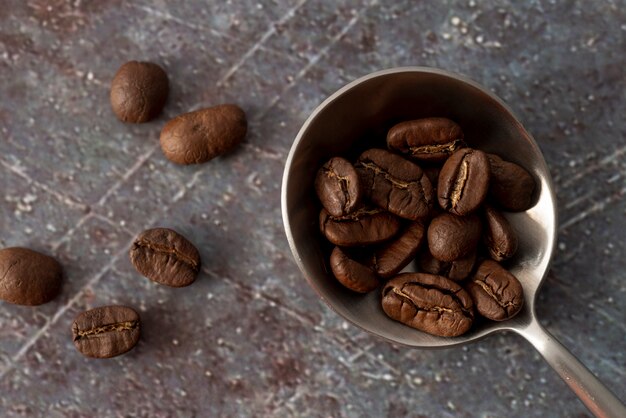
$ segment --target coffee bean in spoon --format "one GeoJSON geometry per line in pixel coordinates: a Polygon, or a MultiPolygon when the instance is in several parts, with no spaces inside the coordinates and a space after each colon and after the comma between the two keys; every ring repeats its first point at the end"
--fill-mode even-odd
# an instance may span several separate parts
{"type": "Polygon", "coordinates": [[[343,249],[337,246],[333,250],[330,257],[330,263],[331,269],[335,277],[342,285],[351,290],[360,293],[367,293],[377,288],[380,283],[376,274],[368,264],[367,256],[363,257],[353,254],[348,250],[343,249]]]}
{"type": "Polygon", "coordinates": [[[479,218],[476,214],[465,216],[459,216],[449,213],[443,213],[432,220],[428,228],[427,236],[428,238],[428,247],[432,255],[439,260],[449,262],[463,258],[475,251],[481,236],[481,222],[479,218]]]}
{"type": "Polygon", "coordinates": [[[390,129],[387,136],[387,142],[389,149],[408,155],[413,159],[421,161],[436,162],[443,161],[457,149],[463,146],[463,141],[464,135],[460,126],[450,119],[433,117],[408,121],[397,124],[390,129]]]}
{"type": "Polygon", "coordinates": [[[131,61],[122,65],[114,76],[111,86],[110,95],[111,106],[115,114],[121,121],[129,123],[141,123],[146,122],[158,116],[164,106],[168,96],[169,86],[167,74],[159,65],[148,62],[131,61]]]}
{"type": "Polygon", "coordinates": [[[30,249],[18,247],[11,247],[0,250],[0,299],[13,304],[33,306],[47,303],[56,297],[61,289],[62,275],[62,267],[54,258],[30,249]]]}
{"type": "Polygon", "coordinates": [[[484,211],[484,241],[491,258],[497,261],[502,261],[511,258],[517,250],[518,242],[516,234],[512,227],[503,214],[491,206],[486,204],[484,211]]]}
{"type": "Polygon", "coordinates": [[[419,255],[417,260],[419,271],[422,272],[443,276],[455,281],[461,281],[468,277],[472,271],[475,263],[476,262],[477,252],[475,251],[462,258],[448,262],[441,261],[431,255],[429,250],[425,249],[419,255]]]}
{"type": "Polygon", "coordinates": [[[401,226],[400,220],[396,217],[383,209],[374,207],[361,207],[352,213],[342,217],[335,217],[331,215],[324,209],[321,210],[319,220],[320,231],[333,244],[346,247],[371,245],[380,243],[388,240],[394,236],[399,230],[401,226]]]}
{"type": "Polygon", "coordinates": [[[350,162],[340,157],[333,157],[318,170],[314,185],[317,195],[325,209],[333,216],[343,216],[352,212],[360,205],[362,193],[358,174],[350,162]]]}
{"type": "Polygon", "coordinates": [[[477,271],[470,281],[466,284],[465,288],[470,294],[476,306],[477,311],[483,316],[491,320],[500,321],[512,318],[521,310],[524,300],[523,289],[518,279],[494,260],[485,260],[479,266],[477,271]]]}
{"type": "Polygon", "coordinates": [[[389,317],[406,325],[437,336],[452,337],[461,335],[469,330],[474,320],[473,305],[471,297],[461,286],[445,277],[423,273],[403,273],[391,279],[383,288],[382,295],[382,308],[389,317]]]}
{"type": "Polygon", "coordinates": [[[373,263],[374,269],[379,276],[385,279],[389,279],[398,273],[412,261],[420,248],[425,241],[426,234],[424,224],[418,221],[410,223],[407,227],[389,242],[374,250],[373,255],[373,263]]]}
{"type": "Polygon", "coordinates": [[[370,149],[360,155],[355,166],[360,177],[366,196],[375,204],[402,218],[413,220],[423,219],[429,216],[434,200],[432,185],[419,166],[397,155],[383,149],[370,149]]]}
{"type": "Polygon", "coordinates": [[[439,175],[437,190],[439,204],[444,209],[457,215],[466,215],[476,210],[485,199],[489,188],[490,171],[489,160],[484,152],[468,148],[462,148],[450,156],[443,166],[439,175]]]}
{"type": "Polygon", "coordinates": [[[139,340],[141,327],[139,314],[130,307],[122,306],[103,306],[83,312],[77,316],[72,325],[72,333],[74,345],[80,353],[87,357],[98,358],[111,358],[127,352],[133,348],[139,340]]]}
{"type": "Polygon", "coordinates": [[[491,178],[489,190],[489,194],[498,205],[505,210],[515,212],[524,211],[530,208],[532,204],[535,187],[535,181],[528,171],[522,167],[514,163],[506,161],[494,154],[487,154],[490,164],[491,178]]]}
{"type": "Polygon", "coordinates": [[[187,286],[194,282],[200,269],[200,258],[199,253],[195,246],[180,234],[173,230],[165,228],[154,228],[145,231],[138,235],[134,241],[129,252],[131,261],[138,272],[153,281],[171,287],[182,287],[187,286]]]}

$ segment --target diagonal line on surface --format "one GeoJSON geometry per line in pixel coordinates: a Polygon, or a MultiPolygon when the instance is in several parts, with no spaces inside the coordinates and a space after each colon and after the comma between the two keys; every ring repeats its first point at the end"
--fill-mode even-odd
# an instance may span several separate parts
{"type": "Polygon", "coordinates": [[[287,11],[282,17],[275,21],[271,22],[268,29],[254,45],[247,51],[243,55],[224,75],[217,83],[218,87],[222,86],[232,75],[238,71],[247,60],[249,58],[273,35],[276,33],[276,27],[284,24],[292,18],[295,14],[308,0],[300,0],[297,4],[287,11]]]}
{"type": "Polygon", "coordinates": [[[613,203],[622,199],[626,193],[626,187],[623,187],[622,189],[616,192],[612,193],[603,199],[595,202],[590,206],[581,211],[576,215],[569,218],[560,224],[559,228],[559,232],[562,232],[566,230],[570,227],[580,222],[596,212],[604,210],[607,206],[613,203]]]}
{"type": "Polygon", "coordinates": [[[89,206],[78,199],[74,197],[66,195],[55,190],[54,190],[45,184],[38,181],[29,176],[21,167],[11,164],[4,160],[0,160],[0,164],[12,173],[24,179],[29,183],[49,194],[57,199],[71,208],[77,209],[83,211],[87,210],[89,206]]]}
{"type": "MultiPolygon", "coordinates": [[[[248,43],[237,37],[207,26],[195,24],[187,21],[170,13],[147,6],[143,5],[138,5],[131,3],[127,3],[131,7],[143,11],[150,15],[160,18],[167,21],[171,21],[188,28],[200,32],[207,31],[211,34],[242,45],[246,44],[248,43]]],[[[283,57],[289,57],[289,54],[270,48],[261,45],[258,49],[283,57]]]]}

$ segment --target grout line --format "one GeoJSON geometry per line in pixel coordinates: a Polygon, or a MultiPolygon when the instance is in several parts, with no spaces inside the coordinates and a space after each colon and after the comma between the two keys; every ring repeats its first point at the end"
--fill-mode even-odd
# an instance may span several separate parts
{"type": "Polygon", "coordinates": [[[54,197],[71,208],[77,209],[85,212],[90,206],[80,201],[80,199],[65,195],[34,179],[29,176],[23,169],[16,165],[11,164],[4,160],[0,160],[0,164],[11,172],[27,181],[28,183],[33,185],[54,197]]]}
{"type": "Polygon", "coordinates": [[[61,307],[57,311],[38,331],[33,334],[11,358],[9,364],[2,370],[0,370],[0,380],[11,370],[15,367],[17,363],[42,336],[47,332],[49,328],[57,322],[61,316],[65,314],[83,295],[84,292],[87,288],[92,287],[110,270],[120,257],[121,255],[126,253],[126,248],[132,243],[132,239],[130,242],[123,246],[121,250],[112,257],[109,262],[104,266],[91,278],[87,282],[81,289],[61,307]]]}
{"type": "Polygon", "coordinates": [[[279,19],[277,21],[271,22],[268,29],[254,45],[247,51],[243,55],[225,74],[217,83],[217,87],[221,86],[235,73],[239,70],[242,66],[270,37],[276,33],[276,26],[284,24],[294,16],[298,9],[299,9],[309,0],[300,0],[297,4],[290,9],[279,19]]]}

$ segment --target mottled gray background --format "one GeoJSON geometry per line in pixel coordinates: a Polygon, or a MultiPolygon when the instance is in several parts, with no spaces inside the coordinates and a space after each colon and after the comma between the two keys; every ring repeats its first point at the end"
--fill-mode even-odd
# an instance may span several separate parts
{"type": "Polygon", "coordinates": [[[0,303],[0,416],[60,417],[119,416],[170,417],[248,416],[375,417],[502,417],[589,416],[588,412],[528,343],[513,335],[495,336],[463,348],[424,352],[391,345],[347,325],[317,299],[293,263],[282,228],[278,196],[283,165],[295,134],[312,109],[337,88],[368,72],[393,66],[426,65],[461,72],[490,88],[511,106],[542,147],[557,185],[560,221],[558,251],[537,307],[543,323],[621,398],[626,401],[626,261],[626,128],[625,124],[626,8],[625,1],[436,1],[316,0],[174,1],[0,0],[0,246],[28,246],[57,256],[67,271],[62,293],[54,302],[35,308],[0,303]],[[179,167],[165,160],[158,146],[159,129],[168,118],[189,110],[225,102],[238,102],[249,114],[250,130],[245,144],[234,154],[199,166],[179,167]],[[126,254],[133,235],[155,225],[177,228],[199,246],[205,266],[194,286],[176,290],[159,286],[136,274],[126,254]],[[139,309],[145,324],[142,342],[128,355],[105,361],[85,360],[72,346],[69,327],[79,310],[111,303],[129,304],[139,309]],[[152,60],[165,66],[171,81],[171,97],[162,117],[147,125],[125,125],[114,118],[108,103],[108,85],[117,68],[129,59],[152,60]]]}

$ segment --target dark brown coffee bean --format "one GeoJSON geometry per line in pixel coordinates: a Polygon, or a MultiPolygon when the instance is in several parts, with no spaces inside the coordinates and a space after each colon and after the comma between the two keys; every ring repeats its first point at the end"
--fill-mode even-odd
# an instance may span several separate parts
{"type": "Polygon", "coordinates": [[[503,209],[515,212],[524,211],[530,208],[532,204],[535,187],[535,182],[530,173],[520,166],[514,163],[505,161],[495,154],[488,154],[491,172],[491,182],[489,190],[490,195],[503,209]]]}
{"type": "Polygon", "coordinates": [[[121,121],[131,123],[141,123],[149,121],[159,115],[167,100],[169,87],[167,75],[161,67],[153,63],[145,62],[130,61],[121,66],[117,72],[112,82],[110,94],[110,100],[113,111],[121,121]]]}
{"type": "Polygon", "coordinates": [[[322,166],[318,172],[315,181],[315,188],[317,195],[325,209],[333,216],[343,216],[348,214],[355,210],[360,204],[361,200],[361,188],[358,174],[350,162],[340,157],[334,157],[322,166]]]}
{"type": "Polygon", "coordinates": [[[454,282],[444,277],[422,273],[403,273],[390,280],[384,287],[382,293],[382,306],[385,313],[390,317],[395,320],[417,329],[437,336],[452,337],[461,335],[469,330],[473,322],[473,303],[468,293],[460,286],[454,282]]]}
{"type": "Polygon", "coordinates": [[[490,256],[497,261],[503,261],[513,256],[517,250],[518,242],[515,232],[503,214],[486,204],[485,209],[485,223],[484,240],[490,256]]]}
{"type": "Polygon", "coordinates": [[[431,183],[434,189],[437,186],[438,182],[439,175],[441,170],[441,167],[431,166],[425,166],[421,167],[424,173],[431,183]]]}
{"type": "Polygon", "coordinates": [[[173,287],[180,287],[187,286],[194,282],[200,269],[200,256],[195,246],[184,237],[171,229],[161,228],[154,228],[142,232],[134,241],[130,250],[130,259],[137,271],[151,280],[161,284],[173,287]]]}
{"type": "Polygon", "coordinates": [[[449,262],[445,262],[437,259],[430,254],[430,251],[426,249],[418,256],[418,266],[420,271],[422,272],[444,276],[452,280],[459,281],[463,280],[469,276],[473,269],[476,259],[476,250],[463,258],[449,262]]]}
{"type": "Polygon", "coordinates": [[[360,260],[339,247],[335,247],[330,256],[330,265],[333,273],[339,282],[347,288],[356,292],[363,293],[367,293],[377,288],[380,283],[374,271],[365,264],[368,260],[360,260]]]}
{"type": "Polygon", "coordinates": [[[428,244],[431,254],[437,259],[450,262],[459,259],[463,258],[475,251],[477,245],[481,235],[481,220],[474,214],[463,217],[447,213],[443,213],[432,220],[428,229],[428,244]]]}
{"type": "Polygon", "coordinates": [[[467,291],[471,294],[477,309],[480,314],[485,317],[497,321],[502,321],[513,317],[521,310],[524,300],[523,289],[516,277],[502,267],[497,262],[490,260],[485,260],[480,265],[476,273],[471,280],[466,286],[467,291]]]}
{"type": "Polygon", "coordinates": [[[439,203],[442,208],[457,215],[465,215],[475,211],[484,200],[488,193],[490,173],[489,161],[485,153],[469,148],[462,148],[454,153],[445,163],[440,173],[437,189],[439,203]]]}
{"type": "Polygon", "coordinates": [[[179,164],[192,164],[203,163],[233,150],[245,137],[247,130],[247,122],[245,112],[236,105],[225,104],[180,115],[168,122],[162,129],[160,139],[161,148],[168,159],[179,164]]]}
{"type": "Polygon", "coordinates": [[[320,214],[320,230],[331,243],[344,247],[368,245],[381,243],[393,237],[399,230],[401,225],[399,219],[380,208],[363,207],[348,215],[341,217],[333,217],[323,208],[320,214]]]}
{"type": "Polygon", "coordinates": [[[425,226],[420,222],[413,222],[407,226],[403,232],[401,233],[392,241],[375,250],[373,262],[374,268],[377,274],[384,279],[388,279],[394,276],[412,261],[425,240],[425,226]]]}
{"type": "Polygon", "coordinates": [[[26,248],[14,247],[0,250],[0,299],[10,303],[29,306],[44,304],[55,298],[60,291],[62,279],[62,269],[60,265],[54,258],[26,248]]]}
{"type": "Polygon", "coordinates": [[[86,311],[78,315],[74,321],[72,327],[73,343],[80,353],[88,357],[97,358],[108,358],[118,356],[131,350],[138,342],[140,335],[140,316],[131,308],[123,306],[105,306],[86,311]]]}
{"type": "Polygon", "coordinates": [[[398,151],[420,161],[443,161],[458,148],[463,146],[463,140],[464,136],[460,126],[451,120],[444,118],[425,118],[399,123],[390,129],[387,136],[387,141],[388,147],[392,150],[398,151]]]}
{"type": "Polygon", "coordinates": [[[432,185],[419,166],[403,158],[388,151],[379,149],[370,149],[361,154],[356,165],[365,192],[372,202],[379,206],[400,217],[412,220],[416,220],[428,217],[434,201],[432,185]]]}

